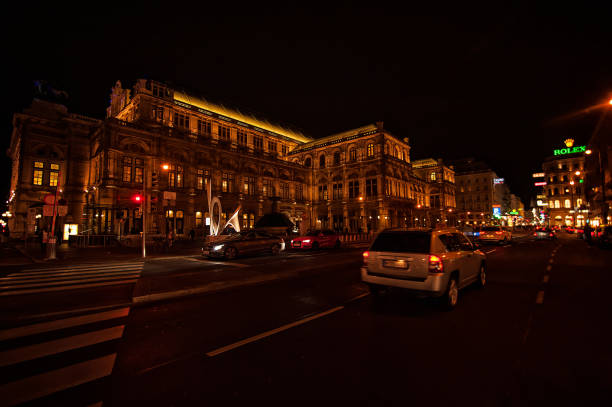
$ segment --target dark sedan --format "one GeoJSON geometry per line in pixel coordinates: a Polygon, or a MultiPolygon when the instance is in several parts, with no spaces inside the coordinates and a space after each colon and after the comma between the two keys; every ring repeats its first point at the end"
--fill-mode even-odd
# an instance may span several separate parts
{"type": "Polygon", "coordinates": [[[556,239],[556,235],[555,231],[549,228],[539,228],[534,232],[533,236],[537,239],[556,239]]]}
{"type": "Polygon", "coordinates": [[[239,256],[255,255],[263,253],[269,253],[276,255],[285,249],[285,244],[282,238],[264,233],[252,231],[248,231],[234,235],[220,242],[213,243],[202,249],[202,254],[205,256],[218,258],[233,259],[239,256]]]}

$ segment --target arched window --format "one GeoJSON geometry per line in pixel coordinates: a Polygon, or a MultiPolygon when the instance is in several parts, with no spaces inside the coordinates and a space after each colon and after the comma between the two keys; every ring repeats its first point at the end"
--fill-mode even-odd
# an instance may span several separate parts
{"type": "Polygon", "coordinates": [[[340,163],[340,156],[341,158],[340,152],[336,151],[333,156],[333,159],[334,165],[339,165],[340,163]]]}
{"type": "Polygon", "coordinates": [[[350,161],[356,161],[357,157],[357,150],[355,148],[351,148],[349,152],[349,157],[350,161]]]}
{"type": "Polygon", "coordinates": [[[304,166],[308,168],[310,168],[312,164],[311,159],[310,157],[307,157],[304,162],[304,166]]]}
{"type": "Polygon", "coordinates": [[[559,192],[558,188],[554,188],[554,192],[553,195],[558,195],[559,193],[559,192]]]}
{"type": "Polygon", "coordinates": [[[326,164],[325,160],[325,156],[324,154],[320,156],[319,161],[319,167],[321,168],[325,168],[325,164],[326,164]]]}
{"type": "Polygon", "coordinates": [[[571,203],[569,199],[566,199],[564,202],[564,206],[565,208],[569,208],[571,207],[571,203]]]}

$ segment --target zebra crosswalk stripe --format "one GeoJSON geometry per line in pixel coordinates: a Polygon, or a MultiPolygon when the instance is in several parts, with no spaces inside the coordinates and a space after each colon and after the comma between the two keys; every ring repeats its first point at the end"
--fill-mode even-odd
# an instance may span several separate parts
{"type": "Polygon", "coordinates": [[[84,265],[77,265],[69,267],[34,269],[13,273],[0,279],[0,297],[5,296],[80,289],[112,285],[136,283],[144,266],[144,261],[139,263],[84,265]]]}
{"type": "MultiPolygon", "coordinates": [[[[42,322],[14,328],[0,330],[0,346],[10,348],[0,352],[0,368],[9,375],[0,383],[0,398],[2,405],[11,406],[49,396],[60,391],[68,391],[72,388],[110,376],[117,355],[112,344],[110,349],[106,344],[122,337],[125,325],[121,320],[129,315],[129,306],[119,309],[42,322]],[[11,372],[23,370],[23,363],[37,365],[36,374],[11,380],[11,372]],[[59,354],[63,355],[87,347],[87,353],[77,353],[75,358],[56,361],[50,366],[48,357],[59,354]],[[17,341],[36,342],[23,346],[14,347],[17,341]],[[75,329],[83,332],[75,334],[75,329]],[[49,333],[53,333],[50,340],[49,333]]],[[[103,395],[92,394],[94,398],[101,399],[103,395]]],[[[89,392],[87,398],[92,396],[89,392]]]]}

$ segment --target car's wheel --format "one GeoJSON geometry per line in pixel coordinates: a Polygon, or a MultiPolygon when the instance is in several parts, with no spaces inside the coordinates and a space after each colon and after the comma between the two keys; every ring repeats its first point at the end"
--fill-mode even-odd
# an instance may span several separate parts
{"type": "Polygon", "coordinates": [[[337,239],[334,245],[334,249],[335,248],[337,249],[341,247],[341,243],[339,239],[337,239]]]}
{"type": "Polygon", "coordinates": [[[237,257],[237,250],[236,248],[232,246],[228,246],[225,250],[225,258],[229,260],[234,259],[237,257]]]}
{"type": "Polygon", "coordinates": [[[447,288],[445,293],[443,297],[442,296],[443,301],[443,305],[446,310],[451,310],[455,308],[458,302],[459,290],[456,276],[452,276],[449,280],[447,288]]]}
{"type": "Polygon", "coordinates": [[[278,244],[274,244],[271,248],[271,254],[274,255],[278,255],[280,252],[280,246],[278,244]]]}
{"type": "Polygon", "coordinates": [[[314,242],[312,245],[312,249],[314,250],[318,250],[319,248],[319,244],[318,242],[314,242]]]}
{"type": "Polygon", "coordinates": [[[477,280],[476,282],[478,287],[480,288],[484,288],[486,284],[486,269],[484,264],[481,264],[479,271],[477,280]]]}

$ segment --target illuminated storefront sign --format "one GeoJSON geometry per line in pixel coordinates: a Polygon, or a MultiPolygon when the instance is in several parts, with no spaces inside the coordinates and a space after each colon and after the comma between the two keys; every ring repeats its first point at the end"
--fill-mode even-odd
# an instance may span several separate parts
{"type": "Polygon", "coordinates": [[[519,212],[517,210],[513,209],[508,213],[511,215],[519,215],[519,212]]]}
{"type": "Polygon", "coordinates": [[[504,182],[504,178],[494,178],[494,184],[503,184],[504,182]]]}
{"type": "Polygon", "coordinates": [[[560,149],[556,149],[554,150],[554,154],[555,156],[560,155],[564,155],[578,153],[585,152],[586,150],[586,146],[584,145],[582,146],[577,146],[560,149]]]}
{"type": "Polygon", "coordinates": [[[497,219],[501,218],[501,206],[499,205],[493,205],[493,217],[497,218],[497,219]]]}
{"type": "Polygon", "coordinates": [[[548,203],[542,200],[537,200],[537,206],[548,206],[548,203]]]}
{"type": "Polygon", "coordinates": [[[544,186],[548,184],[545,182],[537,182],[533,184],[536,186],[544,186]]]}
{"type": "Polygon", "coordinates": [[[541,172],[539,173],[533,173],[532,176],[534,178],[540,178],[545,177],[545,173],[541,172]]]}

